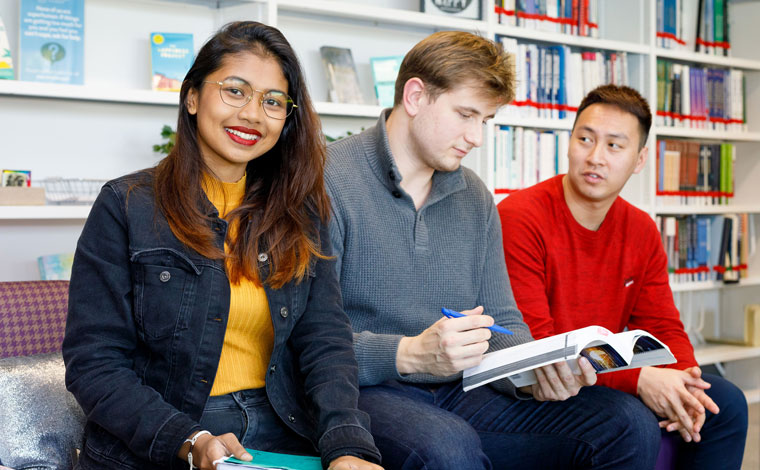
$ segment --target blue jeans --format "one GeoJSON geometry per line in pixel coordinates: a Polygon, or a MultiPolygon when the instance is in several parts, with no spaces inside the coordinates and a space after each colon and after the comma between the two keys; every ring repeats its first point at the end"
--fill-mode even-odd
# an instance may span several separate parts
{"type": "Polygon", "coordinates": [[[645,469],[654,467],[660,445],[660,434],[656,418],[641,401],[628,394],[602,386],[584,387],[576,397],[562,402],[543,402],[513,399],[497,392],[486,385],[464,393],[460,381],[444,384],[411,384],[391,381],[361,389],[359,407],[370,415],[372,433],[383,457],[383,466],[387,469],[465,470],[470,469],[554,469],[577,468],[612,469],[645,469]]]}
{"type": "Polygon", "coordinates": [[[711,388],[706,391],[707,395],[717,404],[720,410],[717,415],[707,411],[706,419],[701,432],[701,441],[697,443],[687,443],[683,441],[678,433],[668,433],[662,431],[663,436],[667,435],[677,443],[677,468],[682,469],[694,470],[703,469],[739,470],[742,464],[748,424],[748,409],[746,400],[742,391],[732,383],[718,376],[709,374],[703,374],[702,378],[711,384],[711,388]]]}
{"type": "Polygon", "coordinates": [[[233,432],[244,447],[265,451],[304,455],[319,455],[308,440],[293,432],[275,413],[267,397],[264,388],[235,392],[224,395],[210,397],[203,412],[200,422],[201,428],[210,431],[214,436],[233,432]]]}

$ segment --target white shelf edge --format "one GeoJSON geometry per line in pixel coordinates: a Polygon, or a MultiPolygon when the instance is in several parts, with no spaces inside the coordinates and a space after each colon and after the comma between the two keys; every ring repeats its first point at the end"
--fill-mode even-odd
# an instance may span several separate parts
{"type": "Polygon", "coordinates": [[[727,362],[737,360],[755,358],[760,357],[760,347],[752,346],[746,346],[712,343],[707,345],[700,345],[694,348],[694,353],[698,364],[703,365],[712,364],[720,362],[727,362]]]}
{"type": "Polygon", "coordinates": [[[700,139],[717,140],[760,142],[760,132],[723,131],[719,131],[706,129],[690,128],[679,128],[664,126],[655,126],[653,132],[659,137],[663,136],[672,137],[679,137],[700,139]]]}
{"type": "Polygon", "coordinates": [[[760,285],[760,277],[749,277],[741,279],[739,283],[732,283],[726,284],[719,281],[699,281],[693,282],[671,283],[670,286],[672,292],[678,292],[701,291],[722,289],[728,287],[744,287],[760,285]]]}
{"type": "Polygon", "coordinates": [[[341,103],[323,102],[315,102],[314,107],[319,115],[357,117],[378,118],[384,108],[377,105],[366,105],[341,103]]]}
{"type": "Polygon", "coordinates": [[[742,58],[718,56],[674,49],[655,48],[655,53],[658,58],[664,58],[709,65],[714,65],[737,68],[745,70],[756,71],[760,71],[760,61],[742,58]]]}
{"type": "Polygon", "coordinates": [[[501,114],[497,114],[491,122],[495,125],[505,125],[532,128],[567,130],[572,130],[573,120],[569,119],[526,118],[524,118],[517,116],[501,114]]]}
{"type": "Polygon", "coordinates": [[[53,84],[12,80],[0,80],[0,95],[12,96],[78,100],[125,103],[171,106],[178,106],[179,92],[159,92],[141,89],[115,89],[111,87],[102,87],[87,85],[75,85],[53,84]]]}
{"type": "Polygon", "coordinates": [[[447,28],[475,32],[485,32],[488,26],[486,21],[479,20],[455,18],[435,15],[416,11],[364,5],[357,9],[356,4],[344,1],[310,0],[306,2],[299,0],[275,0],[275,4],[278,10],[322,15],[352,19],[373,21],[394,24],[418,26],[428,29],[437,28],[447,28]]]}
{"type": "Polygon", "coordinates": [[[745,204],[747,205],[729,205],[695,206],[688,206],[676,205],[672,206],[658,205],[654,205],[654,213],[662,215],[681,215],[704,214],[717,214],[740,213],[760,213],[760,205],[745,204]]]}
{"type": "Polygon", "coordinates": [[[567,45],[572,47],[576,47],[634,53],[637,54],[650,54],[651,50],[650,46],[632,42],[620,41],[586,37],[566,34],[549,32],[508,25],[494,25],[494,32],[498,35],[507,36],[513,38],[567,45]]]}
{"type": "Polygon", "coordinates": [[[43,206],[0,206],[0,220],[84,220],[88,217],[91,207],[90,205],[45,205],[43,206]]]}

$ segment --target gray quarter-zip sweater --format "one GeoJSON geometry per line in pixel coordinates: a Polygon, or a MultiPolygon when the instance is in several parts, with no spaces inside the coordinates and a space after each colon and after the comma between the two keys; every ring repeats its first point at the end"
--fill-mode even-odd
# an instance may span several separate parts
{"type": "MultiPolygon", "coordinates": [[[[507,274],[503,252],[500,222],[492,196],[479,178],[469,169],[462,167],[452,172],[434,172],[431,192],[423,206],[416,211],[412,198],[400,187],[401,177],[390,150],[385,123],[390,111],[385,109],[375,127],[330,145],[325,177],[333,208],[330,229],[345,309],[352,323],[355,349],[359,365],[359,381],[362,386],[374,385],[390,379],[422,383],[440,383],[462,378],[460,373],[446,378],[425,374],[400,375],[396,368],[396,353],[402,336],[415,336],[441,318],[441,306],[460,311],[484,305],[485,313],[494,317],[496,323],[512,331],[514,335],[492,333],[489,352],[533,340],[516,306],[507,274]]],[[[512,395],[511,383],[502,380],[492,384],[497,388],[512,395]]]]}

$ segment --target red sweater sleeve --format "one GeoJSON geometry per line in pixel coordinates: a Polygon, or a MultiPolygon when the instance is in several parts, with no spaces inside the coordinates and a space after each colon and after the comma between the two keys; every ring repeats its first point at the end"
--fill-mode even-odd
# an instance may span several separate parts
{"type": "MultiPolygon", "coordinates": [[[[533,211],[521,204],[508,204],[500,203],[498,208],[502,226],[502,235],[507,269],[516,303],[531,331],[533,338],[539,339],[556,334],[547,294],[546,273],[544,260],[546,253],[544,243],[539,230],[540,225],[536,219],[542,217],[542,213],[533,211]],[[531,217],[526,216],[531,212],[531,217]]],[[[533,201],[523,199],[530,205],[533,201]]]]}

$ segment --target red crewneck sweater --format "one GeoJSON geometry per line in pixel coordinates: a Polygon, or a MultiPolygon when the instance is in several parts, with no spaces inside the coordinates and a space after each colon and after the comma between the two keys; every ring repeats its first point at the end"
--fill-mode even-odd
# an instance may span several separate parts
{"type": "MultiPolygon", "coordinates": [[[[667,367],[682,369],[696,365],[692,348],[679,317],[668,282],[667,261],[657,228],[650,217],[621,198],[617,198],[597,231],[587,230],[574,219],[565,201],[562,184],[563,174],[511,195],[498,205],[501,220],[507,268],[515,299],[534,338],[538,339],[591,325],[600,325],[614,332],[621,332],[625,328],[646,330],[669,346],[678,362],[667,367]]],[[[597,384],[604,385],[636,395],[639,369],[599,374],[597,384]]]]}

